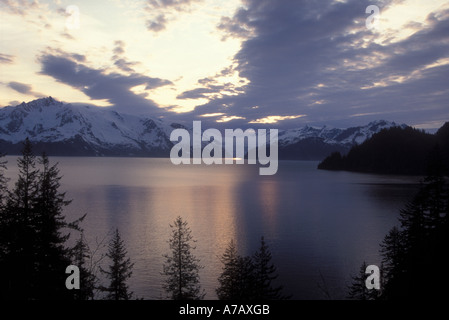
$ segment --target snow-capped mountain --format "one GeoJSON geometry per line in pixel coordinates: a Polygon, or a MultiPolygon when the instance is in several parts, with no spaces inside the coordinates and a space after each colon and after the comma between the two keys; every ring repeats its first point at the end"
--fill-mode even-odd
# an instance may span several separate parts
{"type": "MultiPolygon", "coordinates": [[[[317,138],[322,139],[323,142],[329,144],[335,144],[351,146],[362,143],[374,134],[379,132],[384,129],[400,126],[394,122],[391,122],[383,120],[379,120],[368,123],[368,125],[348,128],[344,129],[325,126],[321,128],[308,126],[296,129],[284,130],[279,132],[279,145],[284,146],[291,145],[308,138],[317,138]]],[[[406,127],[406,125],[402,123],[401,127],[406,127]]]]}
{"type": "Polygon", "coordinates": [[[167,123],[160,119],[153,119],[149,117],[138,117],[133,115],[121,114],[111,110],[90,106],[75,106],[57,101],[49,97],[36,100],[13,107],[5,107],[0,109],[0,146],[17,151],[21,144],[27,137],[34,143],[38,145],[46,145],[48,154],[71,155],[126,155],[149,156],[166,156],[173,145],[169,139],[171,131],[181,125],[167,123]]]}
{"type": "MultiPolygon", "coordinates": [[[[172,131],[177,128],[185,128],[192,134],[192,129],[179,124],[160,119],[118,113],[110,109],[91,106],[81,106],[62,103],[50,97],[47,97],[18,105],[0,108],[0,151],[9,154],[18,154],[22,147],[22,143],[27,137],[34,143],[36,152],[46,151],[50,155],[87,156],[155,156],[168,157],[173,144],[169,139],[172,131]]],[[[336,150],[345,154],[353,145],[361,143],[383,129],[398,125],[394,123],[381,120],[372,122],[365,126],[355,127],[344,129],[325,127],[320,128],[307,126],[301,128],[279,131],[279,159],[314,160],[321,160],[336,150]]]]}
{"type": "MultiPolygon", "coordinates": [[[[348,128],[344,129],[340,128],[334,128],[326,126],[320,128],[316,127],[306,126],[301,128],[279,131],[279,155],[280,159],[313,160],[321,160],[333,152],[337,151],[343,154],[347,153],[353,146],[362,143],[374,134],[379,132],[384,129],[400,126],[394,122],[382,120],[369,122],[369,125],[348,128]]],[[[403,123],[400,127],[407,127],[403,123]]]]}

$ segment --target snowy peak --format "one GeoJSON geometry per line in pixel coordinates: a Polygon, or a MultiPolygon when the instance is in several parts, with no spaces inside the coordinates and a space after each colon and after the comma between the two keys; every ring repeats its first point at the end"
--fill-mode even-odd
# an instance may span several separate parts
{"type": "MultiPolygon", "coordinates": [[[[374,134],[379,132],[384,129],[398,126],[395,122],[391,122],[383,120],[372,121],[366,126],[353,127],[345,129],[335,128],[325,126],[321,128],[307,126],[296,129],[284,130],[279,132],[279,146],[285,146],[297,143],[302,140],[309,138],[317,138],[328,144],[337,144],[347,146],[351,146],[356,144],[360,144],[369,138],[374,134]]],[[[407,126],[404,123],[401,127],[407,126]]]]}
{"type": "Polygon", "coordinates": [[[0,108],[0,139],[11,144],[19,144],[27,137],[33,142],[63,145],[67,148],[76,141],[79,148],[81,143],[84,149],[91,150],[93,154],[109,154],[108,150],[115,150],[113,154],[132,155],[146,155],[161,154],[172,148],[172,144],[169,139],[173,124],[167,124],[161,120],[148,117],[140,117],[119,113],[108,108],[84,106],[76,106],[60,102],[50,97],[39,99],[13,107],[0,108]]]}

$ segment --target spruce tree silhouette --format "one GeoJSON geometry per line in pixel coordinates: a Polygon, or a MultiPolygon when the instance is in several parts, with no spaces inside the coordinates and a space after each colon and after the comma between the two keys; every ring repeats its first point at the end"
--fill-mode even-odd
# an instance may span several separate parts
{"type": "Polygon", "coordinates": [[[109,280],[109,285],[106,287],[102,286],[101,290],[107,293],[105,300],[128,300],[132,299],[133,293],[129,291],[127,283],[132,274],[132,269],[134,265],[128,257],[127,259],[127,251],[123,240],[122,240],[118,229],[116,229],[112,238],[109,244],[109,249],[106,256],[110,259],[111,263],[108,270],[100,269],[100,270],[109,280]]]}
{"type": "Polygon", "coordinates": [[[348,298],[356,300],[374,300],[378,299],[379,295],[379,291],[375,289],[368,289],[366,285],[367,274],[366,276],[367,263],[364,261],[361,266],[358,274],[352,277],[352,282],[348,289],[349,289],[348,298]]]}
{"type": "Polygon", "coordinates": [[[69,225],[65,220],[62,210],[72,202],[65,200],[65,193],[59,192],[61,177],[56,163],[52,167],[45,152],[38,161],[42,165],[42,169],[38,175],[38,191],[33,202],[35,237],[34,241],[35,267],[36,276],[33,281],[36,285],[36,290],[35,297],[41,299],[50,299],[68,297],[70,294],[64,284],[66,276],[65,271],[66,267],[71,265],[70,248],[66,247],[66,242],[69,238],[70,234],[63,234],[62,229],[69,228],[79,230],[78,223],[76,222],[69,225]]]}
{"type": "Polygon", "coordinates": [[[221,258],[221,262],[223,263],[223,270],[218,279],[220,285],[216,290],[217,295],[220,300],[250,300],[254,298],[255,294],[255,289],[254,266],[250,257],[243,257],[238,254],[234,241],[232,239],[221,258]]]}
{"type": "Polygon", "coordinates": [[[223,271],[218,279],[220,286],[216,290],[217,297],[221,300],[230,300],[238,294],[238,286],[236,282],[237,277],[238,273],[238,258],[239,258],[235,244],[232,239],[221,258],[223,265],[223,271]]]}
{"type": "Polygon", "coordinates": [[[252,257],[248,256],[243,257],[238,254],[234,241],[232,239],[220,260],[223,264],[223,270],[218,279],[219,286],[216,290],[217,295],[220,300],[277,300],[286,299],[290,298],[281,294],[282,286],[274,287],[272,281],[277,279],[276,268],[271,262],[272,256],[268,246],[262,236],[260,247],[253,255],[252,257]]]}
{"type": "Polygon", "coordinates": [[[87,244],[84,237],[82,232],[79,239],[77,240],[75,245],[72,249],[72,258],[73,264],[79,268],[80,274],[80,287],[78,290],[74,290],[73,295],[74,300],[93,300],[97,286],[98,279],[94,273],[92,269],[91,259],[92,257],[87,244]]]}
{"type": "Polygon", "coordinates": [[[0,271],[8,277],[1,277],[0,296],[6,299],[71,299],[72,295],[65,285],[65,268],[71,264],[70,251],[65,245],[70,235],[63,235],[63,229],[72,229],[79,230],[79,225],[83,217],[71,223],[67,223],[63,214],[63,208],[71,202],[65,200],[65,193],[59,192],[60,180],[59,172],[56,165],[50,166],[48,158],[44,153],[39,162],[43,167],[43,171],[36,169],[36,158],[32,150],[31,142],[26,138],[23,146],[22,155],[17,161],[19,172],[17,180],[12,191],[7,190],[3,206],[0,212],[0,271]]]}
{"type": "Polygon", "coordinates": [[[400,219],[400,229],[392,229],[383,242],[381,252],[386,269],[385,274],[385,287],[382,294],[382,299],[441,299],[441,294],[449,284],[448,280],[437,271],[445,262],[445,257],[449,249],[448,232],[449,202],[449,190],[444,173],[444,158],[439,146],[435,146],[428,158],[428,174],[421,184],[420,189],[412,200],[401,210],[400,219]]]}
{"type": "Polygon", "coordinates": [[[1,153],[0,154],[0,210],[2,210],[4,206],[4,201],[7,191],[7,184],[8,180],[5,176],[4,171],[5,170],[8,168],[6,167],[7,161],[2,159],[5,155],[1,153]]]}
{"type": "Polygon", "coordinates": [[[37,232],[35,214],[33,211],[33,206],[38,193],[38,171],[36,168],[36,161],[30,141],[27,139],[24,143],[22,151],[22,156],[17,161],[19,172],[18,178],[13,190],[8,192],[5,207],[2,213],[1,222],[2,226],[1,231],[4,250],[1,260],[3,274],[9,275],[1,290],[4,298],[9,299],[31,299],[35,297],[37,290],[34,281],[36,278],[36,272],[34,263],[36,259],[34,241],[37,237],[37,232]]]}
{"type": "Polygon", "coordinates": [[[268,246],[265,241],[262,236],[259,250],[253,254],[253,260],[254,269],[255,287],[255,299],[264,300],[279,300],[288,298],[281,294],[282,286],[274,287],[272,282],[278,278],[276,271],[276,267],[271,263],[272,256],[268,246]]]}
{"type": "Polygon", "coordinates": [[[173,225],[170,225],[172,232],[172,236],[168,242],[171,250],[170,254],[163,255],[166,260],[163,266],[163,271],[162,275],[166,278],[163,287],[171,299],[176,300],[199,300],[204,298],[205,292],[201,288],[199,278],[199,271],[202,267],[199,263],[200,261],[194,256],[192,251],[196,248],[193,244],[194,242],[190,229],[185,221],[180,217],[177,217],[173,225]]]}

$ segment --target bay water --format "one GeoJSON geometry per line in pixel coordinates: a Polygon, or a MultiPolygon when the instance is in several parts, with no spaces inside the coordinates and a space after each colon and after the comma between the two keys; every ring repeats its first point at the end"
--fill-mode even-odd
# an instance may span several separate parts
{"type": "MultiPolygon", "coordinates": [[[[88,213],[82,224],[90,248],[96,251],[93,259],[99,259],[106,251],[108,237],[115,228],[119,229],[134,266],[129,286],[137,297],[147,299],[163,299],[167,296],[162,290],[164,254],[169,253],[170,226],[178,215],[187,221],[196,242],[196,248],[193,252],[201,261],[200,281],[206,292],[206,299],[217,299],[215,291],[222,268],[220,258],[230,241],[234,240],[241,255],[251,255],[258,249],[262,235],[270,249],[279,276],[274,283],[283,286],[283,293],[294,299],[345,299],[351,279],[359,270],[362,263],[380,265],[379,245],[386,234],[398,221],[399,212],[416,192],[420,177],[380,175],[317,170],[317,161],[280,161],[277,175],[261,176],[257,165],[173,165],[168,158],[50,157],[52,163],[58,162],[61,175],[61,191],[67,192],[67,198],[74,201],[64,210],[68,222],[88,213]]],[[[16,157],[8,156],[8,174],[11,186],[17,179],[16,157]]],[[[107,267],[107,258],[97,263],[107,267]]],[[[72,240],[79,236],[72,233],[72,240]]]]}

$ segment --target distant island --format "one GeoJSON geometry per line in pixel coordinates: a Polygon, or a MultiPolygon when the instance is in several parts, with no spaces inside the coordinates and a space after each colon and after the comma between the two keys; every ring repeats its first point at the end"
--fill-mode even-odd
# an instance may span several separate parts
{"type": "Polygon", "coordinates": [[[447,122],[434,134],[430,134],[423,131],[409,127],[393,127],[381,130],[359,145],[353,146],[345,156],[338,152],[334,152],[319,163],[318,169],[329,170],[340,170],[369,173],[388,174],[415,175],[422,175],[427,173],[429,160],[437,154],[440,159],[437,161],[442,161],[446,176],[448,174],[449,162],[449,122],[447,122]]]}

